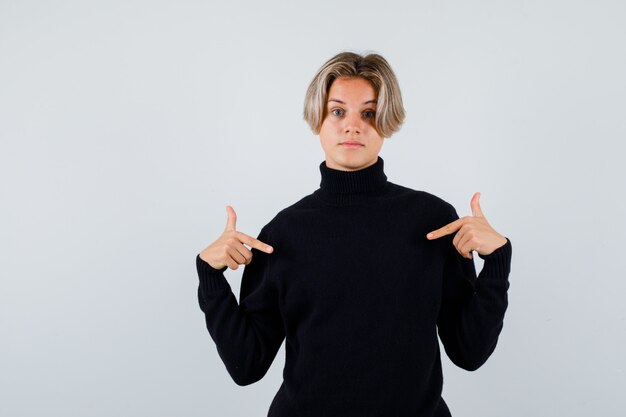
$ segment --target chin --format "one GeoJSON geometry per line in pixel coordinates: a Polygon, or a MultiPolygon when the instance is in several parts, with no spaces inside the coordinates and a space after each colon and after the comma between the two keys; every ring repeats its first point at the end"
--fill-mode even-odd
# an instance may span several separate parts
{"type": "MultiPolygon", "coordinates": [[[[368,160],[361,160],[341,159],[333,160],[334,164],[338,166],[336,169],[351,171],[362,169],[367,166],[372,165],[372,162],[368,160]]],[[[375,158],[374,162],[377,160],[375,158]]]]}

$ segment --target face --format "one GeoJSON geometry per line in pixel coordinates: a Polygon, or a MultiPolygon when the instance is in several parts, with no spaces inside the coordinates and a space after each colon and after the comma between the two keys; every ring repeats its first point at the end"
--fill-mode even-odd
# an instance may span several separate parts
{"type": "Polygon", "coordinates": [[[333,81],[329,90],[326,106],[327,111],[319,132],[320,141],[326,156],[326,165],[330,168],[347,171],[360,170],[376,163],[384,138],[374,129],[374,121],[377,97],[373,87],[369,81],[363,78],[339,78],[333,81]]]}

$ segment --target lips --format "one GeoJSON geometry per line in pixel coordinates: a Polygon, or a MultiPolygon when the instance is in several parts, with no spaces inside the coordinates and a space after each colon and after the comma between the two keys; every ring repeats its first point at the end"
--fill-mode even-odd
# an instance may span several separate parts
{"type": "Polygon", "coordinates": [[[360,142],[356,141],[344,141],[346,142],[341,142],[340,145],[350,147],[359,147],[364,145],[360,142]]]}

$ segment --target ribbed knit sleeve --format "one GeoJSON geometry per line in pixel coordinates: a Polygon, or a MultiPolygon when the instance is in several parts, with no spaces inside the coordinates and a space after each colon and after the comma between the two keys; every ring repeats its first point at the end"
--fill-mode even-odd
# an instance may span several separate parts
{"type": "MultiPolygon", "coordinates": [[[[199,278],[198,297],[199,305],[205,316],[206,327],[215,343],[219,354],[234,382],[240,385],[248,385],[260,380],[266,373],[274,359],[285,337],[283,324],[279,310],[276,289],[271,280],[271,257],[276,254],[268,254],[252,248],[253,257],[250,264],[246,265],[242,277],[239,305],[224,275],[225,267],[219,270],[212,267],[197,255],[196,264],[199,278]]],[[[258,236],[259,240],[271,244],[271,238],[264,228],[258,236]]]]}
{"type": "MultiPolygon", "coordinates": [[[[507,292],[509,287],[509,277],[512,252],[512,248],[510,240],[490,254],[480,257],[485,260],[483,267],[477,278],[473,259],[465,258],[459,254],[452,242],[454,235],[446,236],[444,244],[446,255],[444,270],[442,302],[438,322],[438,332],[448,357],[459,367],[472,371],[482,366],[495,349],[503,324],[505,312],[508,306],[507,292]]],[[[454,208],[450,222],[459,218],[454,208]]]]}

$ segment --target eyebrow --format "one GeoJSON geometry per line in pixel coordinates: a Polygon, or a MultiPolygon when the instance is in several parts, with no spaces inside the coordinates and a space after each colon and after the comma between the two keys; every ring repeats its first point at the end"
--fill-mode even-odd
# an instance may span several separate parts
{"type": "MultiPolygon", "coordinates": [[[[340,100],[332,98],[331,98],[327,101],[330,102],[337,102],[341,104],[346,104],[346,103],[340,100]]],[[[375,100],[369,100],[365,102],[362,104],[377,103],[377,101],[375,100]]]]}

